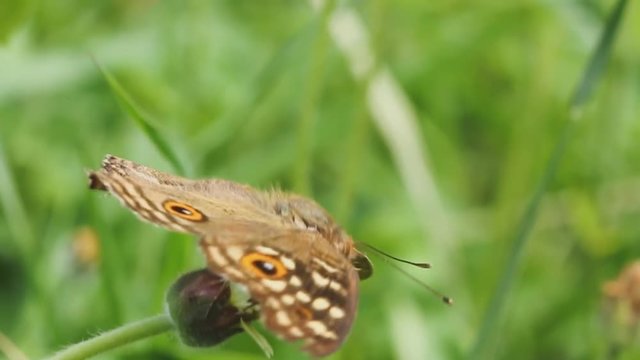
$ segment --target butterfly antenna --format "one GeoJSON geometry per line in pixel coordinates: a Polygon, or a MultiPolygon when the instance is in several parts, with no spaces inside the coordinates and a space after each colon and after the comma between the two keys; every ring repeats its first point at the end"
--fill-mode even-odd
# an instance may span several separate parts
{"type": "Polygon", "coordinates": [[[419,279],[389,260],[390,259],[395,260],[399,262],[408,264],[422,268],[429,268],[432,266],[428,263],[414,262],[398,258],[380,250],[368,244],[357,242],[362,246],[373,251],[375,255],[394,268],[425,289],[430,292],[435,296],[439,297],[445,304],[449,305],[453,305],[453,299],[447,296],[423,282],[419,279]]]}
{"type": "Polygon", "coordinates": [[[431,268],[431,264],[424,262],[415,262],[399,258],[389,254],[368,244],[362,242],[358,242],[358,244],[382,256],[395,260],[399,262],[404,263],[421,268],[427,269],[431,268]]]}

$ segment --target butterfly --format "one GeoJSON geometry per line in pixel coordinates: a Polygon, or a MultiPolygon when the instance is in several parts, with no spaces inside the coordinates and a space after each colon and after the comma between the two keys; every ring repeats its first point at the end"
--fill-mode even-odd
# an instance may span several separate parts
{"type": "Polygon", "coordinates": [[[170,230],[193,234],[199,237],[199,245],[206,258],[209,270],[245,287],[253,300],[259,305],[261,317],[266,328],[287,341],[303,341],[303,350],[314,356],[324,356],[335,352],[345,340],[353,323],[357,307],[359,282],[372,274],[372,266],[367,257],[356,248],[352,239],[319,204],[305,197],[276,190],[260,191],[249,186],[222,179],[193,180],[169,174],[108,154],[103,160],[101,168],[88,174],[91,189],[108,191],[142,219],[170,230]]]}

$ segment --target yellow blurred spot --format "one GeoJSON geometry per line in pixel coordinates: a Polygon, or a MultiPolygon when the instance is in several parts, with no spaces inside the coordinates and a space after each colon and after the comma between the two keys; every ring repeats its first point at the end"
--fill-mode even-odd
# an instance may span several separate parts
{"type": "Polygon", "coordinates": [[[73,237],[72,249],[74,257],[82,266],[92,266],[97,264],[100,260],[100,241],[96,232],[91,227],[85,226],[77,230],[73,237]]]}

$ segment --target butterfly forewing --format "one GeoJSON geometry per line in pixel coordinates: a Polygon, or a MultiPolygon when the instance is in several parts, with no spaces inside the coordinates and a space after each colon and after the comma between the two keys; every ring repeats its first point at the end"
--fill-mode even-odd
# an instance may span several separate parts
{"type": "Polygon", "coordinates": [[[101,170],[89,173],[92,189],[106,190],[117,197],[123,204],[144,220],[163,226],[171,230],[202,235],[208,234],[213,230],[207,220],[224,218],[226,222],[252,220],[270,221],[276,225],[280,224],[278,217],[261,208],[268,201],[263,194],[247,186],[224,180],[190,180],[168,174],[112,156],[106,156],[101,170]]]}

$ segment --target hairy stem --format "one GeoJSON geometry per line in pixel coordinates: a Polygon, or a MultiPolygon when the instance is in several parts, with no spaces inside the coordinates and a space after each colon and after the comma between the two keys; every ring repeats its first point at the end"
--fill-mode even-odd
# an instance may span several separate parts
{"type": "Polygon", "coordinates": [[[137,321],[106,332],[98,335],[90,339],[74,344],[52,356],[49,360],[68,360],[83,359],[114,349],[141,339],[157,335],[171,330],[174,326],[169,316],[165,314],[155,316],[137,321]]]}

